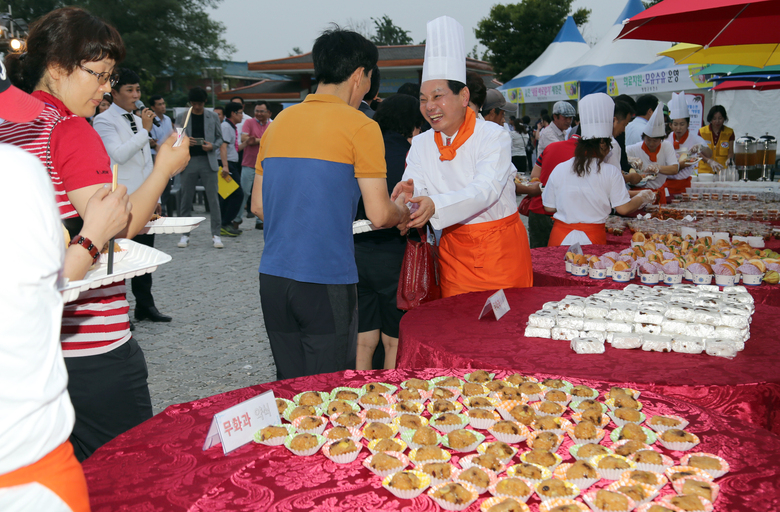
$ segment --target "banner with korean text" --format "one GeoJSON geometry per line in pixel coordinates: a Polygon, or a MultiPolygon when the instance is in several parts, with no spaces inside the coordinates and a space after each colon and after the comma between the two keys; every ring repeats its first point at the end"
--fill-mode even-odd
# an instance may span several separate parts
{"type": "Polygon", "coordinates": [[[548,102],[552,102],[564,100],[579,100],[579,81],[571,81],[551,84],[535,85],[520,88],[508,89],[505,94],[509,102],[518,104],[548,102]]]}
{"type": "Polygon", "coordinates": [[[649,71],[642,73],[632,73],[610,77],[606,79],[607,92],[610,96],[615,97],[621,94],[638,95],[662,92],[678,92],[684,90],[693,90],[713,87],[715,84],[707,80],[705,75],[692,76],[707,65],[681,65],[663,69],[649,71]]]}

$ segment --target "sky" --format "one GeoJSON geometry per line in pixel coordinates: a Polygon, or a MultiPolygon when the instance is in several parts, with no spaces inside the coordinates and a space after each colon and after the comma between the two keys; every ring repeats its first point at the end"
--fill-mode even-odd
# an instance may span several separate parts
{"type": "MultiPolygon", "coordinates": [[[[497,3],[508,4],[514,2],[499,2],[479,0],[451,0],[444,2],[421,0],[394,0],[379,2],[368,0],[338,0],[329,2],[318,0],[222,0],[217,9],[211,11],[212,18],[225,24],[227,41],[235,46],[237,51],[231,56],[231,60],[252,62],[287,57],[295,46],[308,53],[317,36],[333,21],[342,26],[362,24],[372,30],[374,25],[370,18],[380,18],[386,14],[396,25],[407,31],[416,44],[426,38],[426,22],[442,15],[448,15],[456,19],[464,26],[466,50],[469,54],[478,42],[473,32],[479,21],[489,15],[491,7],[497,3]]],[[[581,29],[586,40],[592,45],[613,24],[627,0],[575,0],[572,8],[586,7],[592,10],[590,22],[581,29]]],[[[480,45],[477,52],[481,56],[485,49],[480,45]]]]}

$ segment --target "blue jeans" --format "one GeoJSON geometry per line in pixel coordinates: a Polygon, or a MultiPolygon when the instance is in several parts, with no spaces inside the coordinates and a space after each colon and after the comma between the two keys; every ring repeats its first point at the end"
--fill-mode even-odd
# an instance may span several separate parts
{"type": "MultiPolygon", "coordinates": [[[[242,166],[241,179],[241,187],[244,193],[244,196],[238,213],[234,221],[240,223],[243,221],[243,215],[247,201],[251,196],[255,174],[255,168],[247,166],[242,166]]],[[[262,221],[257,218],[256,223],[262,223],[262,221]]]]}

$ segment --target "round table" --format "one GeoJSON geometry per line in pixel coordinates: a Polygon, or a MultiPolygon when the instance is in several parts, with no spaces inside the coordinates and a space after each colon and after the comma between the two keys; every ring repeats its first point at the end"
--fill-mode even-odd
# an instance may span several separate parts
{"type": "Polygon", "coordinates": [[[605,354],[579,355],[570,349],[569,342],[524,337],[528,315],[539,310],[545,302],[561,300],[567,295],[587,296],[599,290],[593,287],[536,287],[504,290],[511,310],[497,321],[492,316],[477,320],[490,292],[473,292],[428,303],[407,313],[401,320],[397,368],[440,367],[464,368],[499,367],[524,372],[542,371],[574,378],[588,378],[616,383],[677,397],[780,433],[780,340],[776,334],[780,308],[758,304],[751,325],[751,336],[744,350],[732,360],[700,354],[662,353],[615,349],[607,345],[605,354]]]}
{"type": "MultiPolygon", "coordinates": [[[[83,463],[93,512],[126,511],[281,511],[356,512],[385,511],[425,512],[441,510],[424,494],[413,500],[399,500],[381,486],[380,479],[361,465],[362,460],[370,454],[365,447],[355,462],[344,465],[335,464],[319,453],[309,457],[297,457],[283,447],[269,447],[252,443],[223,456],[221,446],[202,451],[201,447],[214,414],[269,389],[278,397],[291,398],[298,393],[311,390],[328,391],[338,385],[358,386],[374,381],[397,384],[411,377],[427,379],[440,375],[462,376],[469,370],[429,369],[420,370],[350,371],[268,383],[170,407],[150,420],[111,441],[83,463]]],[[[716,480],[721,488],[715,511],[734,511],[777,510],[780,505],[780,466],[780,439],[766,431],[673,398],[644,393],[639,399],[646,414],[678,414],[691,421],[688,430],[700,437],[701,443],[695,450],[717,454],[729,462],[732,471],[716,480]]],[[[584,383],[602,392],[609,388],[606,384],[569,378],[572,384],[584,383]]],[[[574,462],[567,450],[572,441],[567,438],[558,451],[565,461],[574,462]]],[[[474,512],[489,494],[485,493],[466,510],[474,512]]],[[[528,502],[533,512],[538,510],[539,499],[533,495],[528,502]]],[[[659,449],[678,461],[683,453],[659,449]]],[[[491,370],[500,378],[507,376],[507,371],[491,370]]],[[[528,449],[523,442],[516,445],[522,453],[528,449]]],[[[610,482],[602,480],[594,488],[604,487],[610,482]]],[[[667,484],[661,494],[673,492],[667,484]]],[[[457,463],[460,454],[454,454],[452,462],[457,463]]],[[[552,375],[536,374],[540,379],[552,375]]],[[[512,463],[520,462],[517,454],[512,463]]]]}
{"type": "MultiPolygon", "coordinates": [[[[602,280],[591,279],[587,276],[575,276],[565,271],[564,259],[568,246],[557,246],[531,249],[534,287],[565,286],[577,286],[588,287],[592,289],[591,293],[595,293],[601,289],[622,289],[629,283],[617,283],[608,277],[602,280]]],[[[760,286],[746,286],[757,304],[765,304],[780,307],[780,285],[771,285],[763,282],[760,286]]],[[[618,252],[628,246],[602,245],[586,245],[581,247],[584,254],[601,255],[611,251],[618,252]]],[[[630,283],[641,284],[639,276],[630,283]]]]}

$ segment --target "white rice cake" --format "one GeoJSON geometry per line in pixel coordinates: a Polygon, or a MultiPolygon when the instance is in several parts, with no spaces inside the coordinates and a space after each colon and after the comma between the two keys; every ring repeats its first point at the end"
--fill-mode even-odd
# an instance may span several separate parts
{"type": "Polygon", "coordinates": [[[633,330],[633,325],[624,322],[610,321],[606,321],[605,329],[607,332],[622,333],[631,333],[633,330]]]}
{"type": "Polygon", "coordinates": [[[718,325],[720,322],[720,313],[717,309],[711,308],[699,307],[695,307],[693,316],[692,323],[696,323],[709,325],[714,326],[718,325]]]}
{"type": "Polygon", "coordinates": [[[559,326],[551,329],[551,338],[554,340],[563,340],[570,341],[575,338],[579,336],[580,331],[577,329],[565,328],[559,326]]]}
{"type": "Polygon", "coordinates": [[[606,331],[600,330],[584,330],[580,332],[580,338],[587,338],[598,339],[602,341],[603,344],[607,339],[607,335],[606,331]]]}
{"type": "Polygon", "coordinates": [[[630,349],[641,348],[643,345],[643,337],[641,334],[633,333],[629,334],[625,333],[614,333],[612,337],[611,344],[615,349],[630,349]]]}
{"type": "Polygon", "coordinates": [[[528,326],[533,327],[537,327],[550,329],[556,326],[557,316],[555,312],[547,310],[542,310],[530,315],[529,314],[528,326]]]}
{"type": "Polygon", "coordinates": [[[578,330],[583,330],[584,319],[581,317],[557,315],[557,327],[578,330]]]}
{"type": "Polygon", "coordinates": [[[582,330],[588,331],[592,330],[597,331],[606,331],[607,321],[602,318],[588,318],[584,318],[582,330]]]}
{"type": "Polygon", "coordinates": [[[545,328],[528,326],[525,330],[524,335],[525,337],[534,338],[540,338],[551,339],[551,328],[545,328]]]}
{"type": "Polygon", "coordinates": [[[697,290],[700,292],[713,292],[718,293],[721,291],[720,290],[719,286],[715,285],[697,285],[697,290]]]}
{"type": "Polygon", "coordinates": [[[606,317],[607,320],[623,322],[633,322],[637,309],[637,305],[626,301],[616,301],[612,303],[611,308],[606,317]]]}
{"type": "Polygon", "coordinates": [[[664,316],[668,319],[677,320],[688,322],[692,321],[694,316],[694,308],[690,306],[686,305],[674,305],[670,304],[665,312],[664,316]]]}
{"type": "Polygon", "coordinates": [[[711,325],[696,323],[689,323],[685,328],[682,334],[689,336],[707,338],[711,338],[715,336],[715,327],[711,325]]]}
{"type": "Polygon", "coordinates": [[[568,302],[564,301],[561,301],[558,306],[558,313],[561,314],[580,318],[584,317],[584,305],[582,301],[572,301],[568,302]]]}
{"type": "Polygon", "coordinates": [[[599,319],[604,319],[607,315],[610,309],[610,304],[605,301],[597,300],[599,301],[586,301],[584,308],[584,315],[586,318],[599,319]]]}
{"type": "Polygon", "coordinates": [[[637,333],[656,335],[660,335],[662,331],[661,326],[656,324],[642,323],[634,323],[634,332],[637,333]]]}
{"type": "Polygon", "coordinates": [[[605,346],[603,341],[593,338],[579,337],[572,340],[570,345],[572,350],[579,354],[599,354],[605,352],[605,346]]]}
{"type": "Polygon", "coordinates": [[[559,302],[558,301],[554,301],[552,302],[548,302],[544,304],[543,303],[542,310],[550,310],[557,311],[558,309],[559,302]]]}
{"type": "Polygon", "coordinates": [[[679,353],[698,354],[704,351],[705,347],[705,342],[704,338],[679,335],[673,337],[672,346],[672,350],[679,353]]]}
{"type": "Polygon", "coordinates": [[[676,320],[666,319],[661,323],[662,330],[662,334],[667,335],[682,335],[687,325],[687,322],[680,320],[676,320]]]}
{"type": "Polygon", "coordinates": [[[648,335],[643,336],[642,350],[646,351],[667,352],[672,352],[672,338],[668,336],[664,336],[648,334],[648,335]]]}
{"type": "Polygon", "coordinates": [[[644,302],[640,309],[637,310],[634,319],[635,322],[645,324],[653,324],[660,325],[664,318],[665,309],[657,306],[645,306],[644,302]]]}
{"type": "Polygon", "coordinates": [[[728,312],[721,310],[720,315],[720,321],[719,326],[729,327],[739,329],[743,329],[749,327],[749,316],[740,314],[732,314],[728,312]]]}
{"type": "Polygon", "coordinates": [[[736,345],[729,341],[714,339],[707,339],[705,345],[705,351],[708,355],[729,358],[727,359],[732,359],[737,356],[738,351],[736,345]]]}

